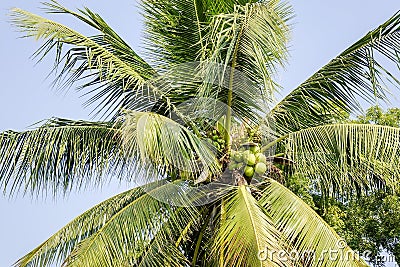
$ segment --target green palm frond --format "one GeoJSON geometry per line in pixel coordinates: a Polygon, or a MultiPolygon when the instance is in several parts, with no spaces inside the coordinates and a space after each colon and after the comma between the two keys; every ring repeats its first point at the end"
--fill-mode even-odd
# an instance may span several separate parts
{"type": "Polygon", "coordinates": [[[261,86],[263,95],[265,99],[270,101],[277,86],[273,79],[277,69],[276,68],[285,64],[287,57],[287,44],[289,39],[290,31],[288,24],[292,15],[291,7],[285,3],[278,0],[275,0],[264,3],[258,3],[247,6],[248,10],[245,12],[247,17],[246,25],[243,29],[243,35],[239,37],[238,51],[237,68],[253,81],[253,83],[261,86]]]}
{"type": "Polygon", "coordinates": [[[400,87],[400,83],[392,73],[400,67],[399,53],[400,49],[400,12],[396,14],[376,29],[370,32],[314,74],[307,80],[295,89],[273,108],[272,114],[276,121],[276,128],[282,134],[331,122],[334,117],[341,117],[339,110],[350,111],[360,111],[359,98],[372,104],[378,99],[385,100],[389,86],[400,87]]]}
{"type": "Polygon", "coordinates": [[[183,254],[188,252],[180,246],[180,242],[184,239],[190,239],[189,232],[192,231],[197,230],[200,218],[204,214],[199,213],[197,217],[185,219],[187,216],[185,216],[187,207],[182,207],[176,210],[176,217],[180,219],[181,215],[184,219],[176,221],[169,221],[163,225],[163,229],[153,239],[140,256],[140,258],[137,262],[137,267],[166,266],[187,266],[189,262],[187,255],[183,254]],[[163,247],[163,253],[160,253],[160,247],[163,247]]]}
{"type": "Polygon", "coordinates": [[[274,180],[270,179],[267,182],[267,186],[263,193],[262,197],[259,201],[259,205],[268,210],[271,217],[277,228],[284,236],[290,240],[294,252],[290,255],[300,255],[296,266],[333,266],[337,267],[344,266],[348,267],[353,266],[367,266],[361,258],[354,252],[347,245],[325,221],[306,203],[284,186],[274,180]]]}
{"type": "Polygon", "coordinates": [[[213,16],[211,23],[207,28],[207,34],[205,37],[205,42],[203,60],[221,64],[226,68],[229,66],[237,69],[247,76],[256,85],[261,87],[265,92],[260,95],[271,97],[274,88],[272,79],[278,65],[284,64],[287,54],[287,50],[286,46],[289,38],[289,28],[287,24],[291,15],[291,11],[290,7],[275,0],[266,2],[250,4],[243,6],[236,6],[233,13],[220,14],[213,16]]]}
{"type": "Polygon", "coordinates": [[[69,191],[74,188],[80,188],[84,186],[102,184],[106,175],[115,175],[115,177],[122,177],[126,166],[130,164],[128,159],[123,157],[121,136],[117,125],[105,122],[74,121],[62,119],[52,119],[36,129],[24,132],[7,131],[0,134],[0,183],[2,188],[13,193],[21,189],[27,192],[33,192],[37,193],[51,191],[55,194],[69,191]]]}
{"type": "Polygon", "coordinates": [[[161,0],[157,1],[151,0],[146,0],[141,3],[144,13],[145,22],[146,44],[147,51],[158,68],[164,69],[167,66],[196,61],[198,61],[205,44],[204,36],[207,32],[206,27],[210,23],[212,16],[225,13],[233,13],[235,5],[242,5],[255,2],[254,0],[222,0],[218,1],[206,0],[194,0],[190,1],[170,0],[161,0]]]}
{"type": "Polygon", "coordinates": [[[201,211],[201,215],[196,222],[193,222],[194,225],[188,225],[183,234],[182,238],[177,240],[181,242],[177,245],[179,245],[184,248],[186,254],[188,254],[191,261],[191,266],[206,266],[205,261],[211,264],[212,261],[209,259],[213,256],[209,255],[211,249],[209,248],[213,245],[208,241],[213,237],[214,231],[212,220],[217,212],[218,206],[214,203],[213,205],[209,206],[201,211]]]}
{"type": "Polygon", "coordinates": [[[197,0],[190,1],[168,0],[155,1],[153,0],[146,0],[141,2],[144,13],[145,22],[146,42],[148,52],[154,62],[158,68],[162,69],[166,67],[165,65],[171,65],[195,61],[201,46],[203,32],[202,28],[205,21],[206,10],[203,4],[205,1],[197,0]]]}
{"type": "MultiPolygon", "coordinates": [[[[197,96],[196,102],[203,97],[217,99],[223,103],[227,103],[230,96],[229,90],[234,87],[232,108],[237,117],[244,117],[249,118],[254,122],[259,123],[260,118],[254,118],[254,109],[265,111],[265,98],[271,99],[272,81],[272,74],[276,63],[283,63],[286,52],[285,45],[288,38],[288,28],[285,24],[291,11],[287,6],[274,1],[256,4],[251,1],[189,1],[144,1],[143,5],[145,13],[150,54],[156,59],[156,63],[163,69],[162,79],[177,80],[183,84],[175,83],[173,88],[164,88],[163,92],[169,91],[166,95],[172,104],[176,104],[192,100],[197,96]],[[186,67],[187,73],[180,72],[178,77],[174,76],[172,69],[184,68],[188,62],[200,62],[186,67]],[[226,50],[230,50],[230,55],[226,57],[226,50]],[[238,28],[244,29],[239,33],[238,28]]],[[[166,105],[164,100],[160,98],[160,105],[166,105]]]]}
{"type": "Polygon", "coordinates": [[[374,189],[382,184],[393,188],[398,185],[400,149],[400,129],[386,126],[357,124],[334,124],[310,128],[289,134],[287,139],[286,148],[287,157],[294,162],[294,170],[309,177],[317,183],[322,192],[326,194],[350,192],[354,190],[361,191],[374,189]]]}
{"type": "Polygon", "coordinates": [[[168,199],[175,198],[180,198],[182,203],[185,202],[190,204],[191,199],[186,198],[184,194],[176,195],[176,188],[182,182],[178,181],[173,183],[146,185],[145,189],[146,193],[134,199],[117,212],[110,218],[94,233],[89,237],[81,241],[73,250],[63,264],[64,267],[83,266],[116,266],[130,266],[138,264],[143,260],[143,256],[150,250],[158,249],[158,256],[153,258],[146,258],[147,262],[143,262],[143,266],[161,266],[156,263],[162,259],[162,263],[171,263],[172,266],[183,266],[178,263],[186,262],[181,251],[175,248],[175,240],[172,232],[175,236],[180,233],[179,230],[184,228],[188,223],[198,216],[197,208],[189,206],[183,208],[170,205],[168,199]],[[167,201],[160,201],[152,196],[156,195],[167,201]]]}
{"type": "Polygon", "coordinates": [[[73,220],[36,248],[19,260],[15,265],[19,267],[42,266],[48,266],[52,264],[61,264],[78,243],[96,233],[100,228],[104,226],[107,221],[136,199],[144,195],[145,191],[139,187],[125,192],[106,200],[85,212],[73,220]]]}
{"type": "Polygon", "coordinates": [[[259,259],[259,253],[267,248],[273,251],[282,251],[280,234],[273,222],[264,209],[258,204],[256,200],[249,191],[249,187],[244,186],[240,186],[232,190],[232,193],[223,200],[220,223],[215,236],[212,255],[219,258],[215,259],[216,265],[221,266],[285,266],[283,262],[279,262],[278,258],[267,258],[264,262],[259,259]]]}
{"type": "Polygon", "coordinates": [[[257,123],[261,120],[254,117],[254,110],[267,112],[266,104],[272,102],[275,85],[273,78],[277,65],[284,63],[286,56],[286,44],[288,40],[289,29],[286,24],[290,15],[290,8],[273,0],[268,2],[250,4],[243,6],[236,6],[233,13],[214,15],[208,27],[204,38],[205,42],[202,54],[202,61],[200,65],[201,72],[210,83],[203,83],[198,90],[198,97],[204,97],[218,99],[224,103],[229,103],[233,110],[239,118],[247,118],[257,123]]]}
{"type": "MultiPolygon", "coordinates": [[[[128,154],[138,159],[143,166],[149,164],[159,169],[160,175],[170,174],[168,175],[176,174],[177,177],[185,178],[197,179],[200,174],[207,175],[220,173],[220,166],[216,158],[216,154],[212,149],[208,143],[177,122],[171,119],[155,113],[145,112],[138,112],[128,111],[125,115],[122,130],[122,135],[124,147],[128,154]]],[[[150,176],[154,179],[151,175],[155,173],[150,173],[150,176]]]]}
{"type": "Polygon", "coordinates": [[[67,87],[79,81],[84,83],[77,89],[90,96],[86,104],[97,104],[96,110],[106,115],[114,114],[119,109],[127,106],[130,102],[135,100],[134,94],[141,90],[144,83],[155,74],[151,67],[142,59],[116,34],[100,16],[87,9],[78,13],[70,11],[54,1],[46,4],[48,12],[69,14],[79,19],[97,30],[100,34],[88,37],[64,25],[20,9],[12,9],[12,22],[25,36],[45,40],[44,45],[34,54],[41,59],[55,49],[55,72],[60,68],[59,75],[55,82],[62,83],[67,87]],[[64,53],[65,45],[69,49],[64,53]]]}

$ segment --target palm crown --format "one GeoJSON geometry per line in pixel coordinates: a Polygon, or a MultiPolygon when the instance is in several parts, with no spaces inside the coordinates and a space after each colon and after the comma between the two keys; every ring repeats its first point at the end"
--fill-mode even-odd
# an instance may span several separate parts
{"type": "Polygon", "coordinates": [[[61,24],[19,9],[13,9],[13,22],[26,36],[44,40],[43,46],[35,53],[40,59],[55,51],[55,70],[59,73],[55,86],[75,86],[88,97],[87,104],[92,106],[102,121],[76,121],[54,118],[32,131],[20,132],[7,131],[0,135],[0,182],[4,190],[61,193],[90,185],[99,185],[111,177],[139,182],[144,184],[106,200],[78,217],[17,262],[15,266],[49,266],[55,262],[66,266],[365,266],[364,262],[356,257],[323,257],[328,250],[340,250],[348,254],[352,251],[330,227],[306,204],[286,187],[281,177],[294,174],[310,177],[315,191],[322,196],[347,197],[355,192],[361,194],[383,186],[395,189],[398,182],[400,138],[400,129],[381,126],[336,123],[348,113],[360,110],[360,101],[386,100],[388,82],[396,87],[400,83],[385,65],[400,67],[400,14],[395,15],[332,60],[284,98],[277,102],[274,96],[281,89],[273,78],[279,66],[285,64],[292,12],[290,6],[279,1],[144,0],[142,5],[145,21],[146,60],[133,51],[107,24],[99,15],[87,9],[76,12],[67,9],[54,1],[45,5],[47,12],[70,15],[92,27],[97,33],[92,36],[85,36],[61,24]],[[313,252],[313,257],[278,257],[279,251],[313,252]]]}

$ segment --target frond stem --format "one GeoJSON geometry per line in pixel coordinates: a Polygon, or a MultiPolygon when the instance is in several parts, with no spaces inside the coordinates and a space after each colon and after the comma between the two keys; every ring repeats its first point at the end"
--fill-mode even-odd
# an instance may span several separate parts
{"type": "Polygon", "coordinates": [[[201,229],[197,240],[196,245],[192,262],[192,266],[196,266],[197,258],[199,253],[201,242],[203,238],[204,233],[207,228],[208,222],[210,220],[212,213],[213,212],[209,212],[209,213],[201,229]]]}
{"type": "Polygon", "coordinates": [[[270,148],[274,145],[285,139],[289,137],[289,134],[283,136],[279,138],[278,138],[264,146],[264,147],[261,148],[261,153],[265,152],[266,150],[270,148]]]}
{"type": "Polygon", "coordinates": [[[234,73],[237,63],[237,57],[241,35],[242,35],[245,23],[244,22],[242,26],[241,26],[239,34],[237,35],[237,39],[235,45],[234,51],[233,52],[231,69],[230,74],[229,87],[227,101],[227,111],[225,121],[225,141],[227,145],[226,150],[227,150],[227,154],[230,155],[231,149],[231,139],[230,134],[231,130],[232,110],[231,105],[232,107],[233,89],[233,83],[234,73]]]}

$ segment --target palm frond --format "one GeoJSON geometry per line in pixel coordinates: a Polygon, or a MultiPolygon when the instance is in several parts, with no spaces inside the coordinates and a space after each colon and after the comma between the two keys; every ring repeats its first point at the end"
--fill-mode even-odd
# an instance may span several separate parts
{"type": "Polygon", "coordinates": [[[368,266],[357,254],[350,249],[344,241],[313,209],[297,196],[284,186],[274,180],[270,179],[267,182],[267,186],[263,193],[262,197],[259,201],[259,205],[268,210],[273,222],[281,233],[290,241],[294,252],[290,255],[299,255],[297,265],[304,266],[368,266]]]}
{"type": "Polygon", "coordinates": [[[276,1],[250,4],[243,6],[235,6],[234,13],[214,15],[208,27],[202,54],[202,61],[200,65],[201,71],[209,82],[202,84],[198,90],[198,97],[215,98],[226,104],[232,93],[232,109],[238,116],[252,119],[254,110],[267,112],[267,104],[272,102],[275,84],[273,77],[277,64],[283,64],[286,56],[286,45],[289,30],[286,23],[289,18],[290,8],[276,1]]]}
{"type": "Polygon", "coordinates": [[[318,186],[324,194],[331,195],[335,192],[337,194],[355,191],[360,192],[372,190],[380,186],[385,185],[393,188],[397,186],[399,182],[398,178],[400,171],[399,167],[400,145],[400,129],[386,126],[357,124],[334,124],[311,128],[292,133],[288,135],[286,146],[286,151],[287,157],[294,162],[294,169],[298,172],[310,177],[318,186]]]}
{"type": "Polygon", "coordinates": [[[145,24],[145,30],[146,46],[148,53],[154,61],[151,63],[157,65],[157,69],[163,69],[167,65],[171,65],[196,61],[196,57],[201,46],[203,32],[202,28],[202,24],[205,20],[205,11],[203,1],[198,0],[188,1],[182,1],[176,0],[170,1],[162,0],[160,1],[146,0],[141,3],[144,12],[145,24]]]}
{"type": "Polygon", "coordinates": [[[253,0],[222,0],[218,1],[204,0],[181,1],[179,0],[162,0],[158,1],[150,0],[146,0],[141,3],[144,12],[145,24],[145,34],[147,51],[158,68],[164,69],[167,66],[190,62],[198,61],[205,44],[204,36],[207,31],[205,28],[210,22],[212,16],[225,13],[232,13],[235,5],[244,5],[248,3],[257,2],[253,0]]]}
{"type": "Polygon", "coordinates": [[[190,218],[186,216],[188,207],[182,207],[178,209],[177,208],[175,216],[178,218],[182,217],[184,219],[175,221],[171,220],[165,223],[162,229],[153,239],[146,249],[140,256],[140,258],[137,262],[137,267],[168,266],[175,266],[179,267],[188,265],[189,262],[186,254],[188,251],[179,246],[178,241],[189,237],[189,229],[192,231],[198,229],[198,223],[201,218],[200,213],[195,217],[190,218]],[[163,252],[160,254],[160,248],[163,248],[163,252]]]}
{"type": "Polygon", "coordinates": [[[40,267],[49,266],[53,264],[58,264],[62,263],[75,247],[80,242],[91,236],[104,226],[107,221],[136,199],[142,196],[146,193],[142,188],[139,187],[125,192],[106,200],[85,212],[73,220],[44,242],[15,263],[15,266],[22,267],[26,267],[35,266],[40,267]]]}
{"type": "Polygon", "coordinates": [[[147,80],[155,74],[151,67],[132,50],[108,25],[99,15],[87,9],[78,13],[69,10],[54,1],[46,4],[48,13],[60,13],[72,15],[97,30],[98,34],[88,37],[63,25],[20,9],[12,9],[12,22],[25,36],[45,40],[44,45],[34,54],[40,60],[46,56],[55,49],[55,64],[54,71],[60,70],[55,84],[62,83],[67,87],[79,81],[83,84],[77,89],[90,96],[86,105],[97,103],[96,111],[105,115],[113,114],[132,100],[132,91],[137,92],[147,80]],[[70,47],[64,52],[65,46],[70,47]],[[129,101],[125,98],[130,95],[129,101]]]}
{"type": "Polygon", "coordinates": [[[121,178],[130,160],[123,157],[121,136],[117,125],[105,122],[74,121],[62,119],[51,119],[41,126],[31,131],[19,132],[7,131],[0,134],[0,184],[4,190],[13,193],[21,189],[37,193],[50,191],[54,194],[69,191],[74,188],[79,188],[93,184],[99,185],[105,182],[104,177],[108,175],[121,178]]]}
{"type": "Polygon", "coordinates": [[[289,40],[290,30],[288,24],[292,16],[292,9],[287,3],[279,0],[272,0],[265,3],[258,3],[247,6],[248,10],[246,11],[247,17],[246,25],[243,30],[243,35],[239,38],[238,63],[237,67],[248,77],[252,80],[254,84],[258,84],[262,89],[262,94],[266,100],[271,101],[277,86],[278,86],[274,80],[274,75],[277,71],[276,67],[284,65],[287,59],[287,44],[289,40]]]}
{"type": "Polygon", "coordinates": [[[143,264],[143,266],[157,266],[157,262],[163,259],[162,263],[171,263],[171,266],[181,266],[185,260],[182,256],[182,252],[175,248],[175,242],[171,232],[182,229],[194,218],[198,217],[197,208],[190,206],[183,208],[170,205],[168,199],[173,198],[181,198],[181,201],[190,204],[190,200],[184,194],[176,195],[176,188],[182,182],[178,181],[174,183],[164,183],[161,187],[158,183],[146,185],[146,193],[133,200],[116,213],[99,228],[95,233],[78,244],[62,265],[66,267],[81,266],[115,266],[115,262],[120,266],[131,266],[140,263],[141,258],[143,261],[144,252],[155,249],[154,242],[158,245],[159,256],[152,258],[147,258],[150,265],[143,264]],[[168,201],[163,202],[156,199],[152,195],[157,195],[168,201]]]}
{"type": "Polygon", "coordinates": [[[125,115],[122,131],[123,144],[128,154],[139,159],[141,165],[145,165],[150,164],[159,171],[162,178],[164,174],[172,175],[174,174],[178,177],[192,179],[197,179],[201,173],[208,175],[213,174],[217,175],[220,171],[220,167],[216,157],[216,153],[212,149],[208,143],[177,122],[171,119],[155,113],[147,112],[139,112],[127,111],[125,115]]]}
{"type": "Polygon", "coordinates": [[[279,232],[269,216],[267,215],[265,211],[257,202],[248,190],[250,189],[245,186],[238,186],[225,200],[222,208],[223,215],[221,215],[220,224],[217,230],[214,242],[212,255],[219,258],[215,260],[218,266],[286,266],[275,257],[269,257],[263,261],[259,258],[259,253],[267,248],[271,251],[278,251],[282,250],[280,236],[279,232]]]}
{"type": "Polygon", "coordinates": [[[400,13],[396,13],[394,16],[374,30],[370,32],[323,67],[290,93],[272,109],[272,115],[276,121],[276,128],[282,135],[289,132],[329,123],[335,118],[341,118],[340,110],[347,112],[360,111],[360,100],[373,104],[378,100],[386,100],[388,86],[400,87],[400,82],[392,73],[400,68],[399,54],[400,50],[400,13]]]}

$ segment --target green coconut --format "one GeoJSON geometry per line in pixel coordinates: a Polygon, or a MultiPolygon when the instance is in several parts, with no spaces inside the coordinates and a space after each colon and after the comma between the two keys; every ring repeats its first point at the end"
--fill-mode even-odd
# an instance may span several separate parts
{"type": "Polygon", "coordinates": [[[256,156],[253,154],[249,154],[246,159],[245,162],[246,164],[251,166],[255,164],[256,162],[256,156]]]}
{"type": "Polygon", "coordinates": [[[232,162],[231,162],[228,167],[229,170],[232,171],[237,167],[237,164],[236,164],[232,162]]]}
{"type": "Polygon", "coordinates": [[[267,159],[265,155],[261,153],[257,153],[256,155],[255,153],[256,159],[257,162],[261,162],[265,164],[266,164],[266,161],[267,159]]]}
{"type": "Polygon", "coordinates": [[[250,166],[246,166],[244,170],[244,173],[246,177],[252,177],[254,174],[254,168],[250,166]]]}
{"type": "Polygon", "coordinates": [[[260,175],[264,174],[267,170],[267,167],[265,163],[261,162],[260,162],[256,164],[254,169],[257,174],[260,175]]]}
{"type": "Polygon", "coordinates": [[[243,154],[239,152],[235,152],[233,158],[236,162],[242,162],[243,158],[242,155],[243,154]]]}
{"type": "Polygon", "coordinates": [[[254,153],[255,154],[259,152],[260,151],[260,147],[257,145],[256,146],[252,146],[250,147],[250,151],[254,153]]]}
{"type": "Polygon", "coordinates": [[[237,169],[242,169],[244,165],[243,163],[237,163],[236,168],[237,169]]]}
{"type": "Polygon", "coordinates": [[[242,152],[242,160],[245,162],[247,162],[247,160],[250,154],[251,155],[252,154],[250,150],[244,150],[246,151],[242,152]]]}

